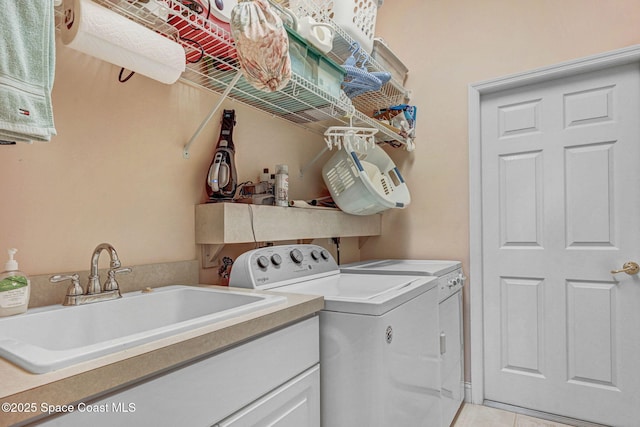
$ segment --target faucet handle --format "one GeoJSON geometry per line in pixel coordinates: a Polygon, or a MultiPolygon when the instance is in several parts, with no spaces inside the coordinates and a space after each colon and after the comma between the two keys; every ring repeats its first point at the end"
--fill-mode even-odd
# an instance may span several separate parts
{"type": "Polygon", "coordinates": [[[118,290],[119,286],[114,275],[124,273],[129,273],[133,270],[128,267],[123,268],[115,269],[110,269],[108,272],[108,277],[103,286],[103,291],[111,291],[118,290]]]}
{"type": "Polygon", "coordinates": [[[71,284],[67,290],[67,296],[72,296],[81,295],[84,293],[82,288],[79,283],[79,274],[73,274],[71,275],[57,275],[51,276],[49,280],[52,283],[56,283],[68,280],[71,280],[71,284]]]}

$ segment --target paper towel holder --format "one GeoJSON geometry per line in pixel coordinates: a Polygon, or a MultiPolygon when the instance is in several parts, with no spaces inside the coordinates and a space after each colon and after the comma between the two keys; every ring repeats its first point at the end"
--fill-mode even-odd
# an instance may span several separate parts
{"type": "Polygon", "coordinates": [[[135,71],[130,71],[130,72],[127,76],[123,78],[123,74],[125,70],[125,69],[123,66],[120,71],[118,76],[118,80],[120,83],[124,83],[128,81],[135,73],[135,71]]]}

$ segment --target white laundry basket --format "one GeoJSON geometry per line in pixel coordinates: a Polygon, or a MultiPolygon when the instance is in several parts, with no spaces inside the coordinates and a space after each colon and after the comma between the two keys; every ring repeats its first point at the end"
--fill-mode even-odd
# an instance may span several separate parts
{"type": "Polygon", "coordinates": [[[373,43],[377,14],[377,10],[382,1],[378,0],[290,0],[289,4],[294,13],[300,8],[308,12],[306,5],[310,2],[319,13],[319,16],[312,16],[320,21],[324,21],[328,18],[334,22],[353,38],[360,46],[365,51],[371,55],[373,48],[373,43]]]}
{"type": "Polygon", "coordinates": [[[380,146],[354,148],[350,142],[345,142],[343,148],[338,150],[325,164],[322,171],[324,181],[328,188],[332,197],[339,208],[346,213],[357,215],[369,215],[378,213],[391,208],[405,208],[410,202],[410,194],[407,186],[402,176],[392,160],[380,146]]]}

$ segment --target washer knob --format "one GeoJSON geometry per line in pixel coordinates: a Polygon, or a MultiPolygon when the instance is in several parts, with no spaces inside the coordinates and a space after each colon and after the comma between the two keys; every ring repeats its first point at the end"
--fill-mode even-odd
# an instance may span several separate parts
{"type": "Polygon", "coordinates": [[[271,257],[271,261],[274,265],[278,266],[281,265],[282,261],[282,259],[280,255],[278,254],[273,254],[271,257]]]}
{"type": "Polygon", "coordinates": [[[263,256],[259,256],[257,259],[257,263],[260,268],[267,268],[269,265],[269,260],[267,257],[263,256]]]}
{"type": "Polygon", "coordinates": [[[326,261],[330,259],[330,254],[325,250],[321,250],[321,252],[320,253],[322,258],[326,261]]]}
{"type": "Polygon", "coordinates": [[[311,251],[311,256],[314,261],[315,261],[319,260],[320,256],[320,253],[316,250],[315,249],[311,251]]]}
{"type": "Polygon", "coordinates": [[[303,256],[302,252],[298,249],[294,249],[290,252],[290,256],[293,261],[298,264],[300,264],[303,260],[303,256]]]}
{"type": "Polygon", "coordinates": [[[449,279],[448,282],[448,286],[450,289],[457,286],[461,286],[463,284],[464,276],[461,274],[457,274],[459,275],[455,278],[449,279]]]}

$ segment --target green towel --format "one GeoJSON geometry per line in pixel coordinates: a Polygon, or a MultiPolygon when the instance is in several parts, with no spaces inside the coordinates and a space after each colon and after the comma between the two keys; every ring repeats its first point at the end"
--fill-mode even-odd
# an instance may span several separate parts
{"type": "Polygon", "coordinates": [[[0,142],[14,142],[49,141],[56,132],[54,125],[51,101],[51,91],[53,84],[55,68],[55,28],[53,0],[0,0],[0,142]]]}

